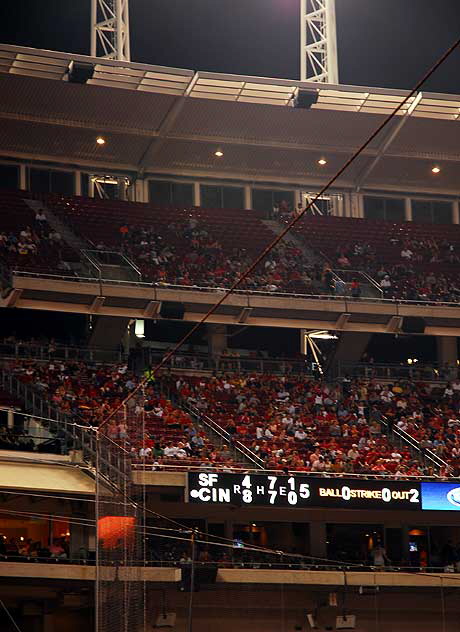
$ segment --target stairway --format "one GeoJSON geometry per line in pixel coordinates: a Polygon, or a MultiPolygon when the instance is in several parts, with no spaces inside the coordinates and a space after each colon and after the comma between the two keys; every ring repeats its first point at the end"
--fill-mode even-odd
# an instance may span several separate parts
{"type": "MultiPolygon", "coordinates": [[[[355,279],[359,280],[361,291],[361,297],[374,298],[382,298],[383,293],[378,284],[368,275],[361,271],[332,269],[333,274],[336,281],[342,281],[345,285],[345,296],[350,296],[350,289],[352,280],[355,279]]],[[[283,239],[286,243],[290,243],[299,248],[311,263],[312,265],[317,264],[322,267],[328,260],[305,243],[293,232],[289,231],[283,239]]],[[[279,235],[283,227],[277,221],[271,220],[261,220],[267,228],[271,230],[274,235],[279,235]]]]}
{"type": "Polygon", "coordinates": [[[45,203],[39,200],[29,199],[24,199],[27,205],[35,212],[38,210],[44,210],[48,223],[54,230],[60,234],[65,242],[76,251],[79,252],[80,250],[88,247],[87,243],[72,232],[69,227],[62,222],[50,209],[45,203]]]}

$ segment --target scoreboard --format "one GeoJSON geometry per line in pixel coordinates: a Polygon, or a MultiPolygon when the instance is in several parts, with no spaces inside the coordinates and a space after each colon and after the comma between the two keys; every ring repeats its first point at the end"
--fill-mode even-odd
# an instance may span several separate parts
{"type": "Polygon", "coordinates": [[[237,506],[310,508],[415,510],[460,511],[460,481],[453,479],[449,482],[430,482],[386,480],[376,480],[300,476],[238,473],[189,472],[186,500],[191,503],[237,506]]]}
{"type": "Polygon", "coordinates": [[[377,509],[419,510],[422,508],[421,493],[421,483],[406,481],[353,479],[279,475],[190,472],[188,476],[187,500],[192,503],[268,507],[377,509]]]}

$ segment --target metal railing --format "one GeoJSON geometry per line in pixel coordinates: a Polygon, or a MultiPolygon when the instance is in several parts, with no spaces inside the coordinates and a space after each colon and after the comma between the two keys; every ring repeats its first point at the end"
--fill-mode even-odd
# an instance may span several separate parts
{"type": "Polygon", "coordinates": [[[384,380],[401,380],[439,382],[444,382],[452,380],[458,377],[458,367],[453,365],[448,367],[439,365],[435,362],[428,364],[419,363],[411,364],[391,364],[369,363],[361,363],[339,362],[334,373],[335,377],[356,377],[366,379],[378,378],[384,380]]]}
{"type": "Polygon", "coordinates": [[[201,465],[182,465],[179,460],[177,464],[147,463],[132,463],[133,470],[151,470],[161,472],[166,472],[170,471],[187,473],[188,472],[196,472],[211,471],[223,473],[245,473],[252,474],[297,476],[304,477],[331,479],[383,480],[422,481],[431,481],[436,482],[453,480],[448,476],[430,475],[421,475],[398,474],[387,472],[357,473],[344,472],[340,473],[334,472],[317,472],[293,470],[287,467],[282,469],[275,470],[271,469],[262,469],[240,464],[225,465],[221,463],[201,465]]]}
{"type": "Polygon", "coordinates": [[[81,450],[83,458],[87,463],[103,477],[108,485],[117,484],[118,480],[124,482],[130,479],[130,464],[128,452],[108,437],[97,431],[97,429],[87,425],[78,416],[62,412],[50,403],[46,401],[30,386],[22,382],[10,372],[0,368],[0,383],[3,389],[23,402],[26,411],[30,411],[35,418],[46,427],[56,439],[60,440],[63,452],[66,453],[70,450],[81,450]]]}
{"type": "MultiPolygon", "coordinates": [[[[273,375],[294,375],[313,376],[311,363],[306,360],[301,360],[289,358],[253,358],[242,356],[215,356],[185,352],[179,352],[170,359],[166,366],[177,370],[186,369],[198,371],[208,371],[223,373],[263,373],[273,375]]],[[[148,355],[149,365],[154,365],[161,361],[168,350],[148,348],[148,355]]]]}
{"type": "MultiPolygon", "coordinates": [[[[329,294],[325,294],[282,291],[270,292],[262,290],[234,290],[233,294],[249,297],[263,296],[269,298],[295,298],[309,300],[323,300],[334,301],[343,303],[342,308],[347,312],[347,304],[355,305],[357,300],[346,296],[336,296],[329,294]]],[[[180,291],[209,293],[214,295],[224,293],[230,288],[189,285],[181,285],[158,282],[138,282],[112,279],[103,281],[108,285],[121,285],[137,287],[153,288],[154,292],[152,299],[157,300],[156,289],[166,289],[180,291]]],[[[378,304],[396,306],[404,305],[419,306],[439,306],[450,307],[458,309],[460,305],[460,300],[456,302],[427,300],[423,299],[413,300],[406,300],[394,298],[373,298],[368,297],[359,299],[361,304],[378,304]]],[[[13,276],[84,283],[99,283],[100,279],[96,277],[85,277],[37,273],[15,269],[11,272],[13,276]]]]}
{"type": "Polygon", "coordinates": [[[347,269],[334,269],[331,271],[346,284],[344,295],[351,296],[351,284],[354,279],[357,279],[360,283],[360,289],[361,291],[360,298],[375,298],[379,299],[383,298],[383,291],[377,283],[369,275],[362,271],[347,269]]]}
{"type": "Polygon", "coordinates": [[[23,359],[29,359],[48,361],[52,359],[59,360],[75,360],[87,362],[97,362],[99,357],[106,362],[123,362],[127,360],[127,354],[109,348],[97,347],[91,348],[87,347],[85,348],[68,345],[57,344],[51,343],[45,344],[23,341],[0,342],[0,357],[13,357],[23,359]]]}
{"type": "Polygon", "coordinates": [[[183,400],[178,400],[179,405],[181,406],[207,428],[209,432],[220,439],[220,441],[237,451],[249,464],[259,469],[264,469],[264,461],[245,445],[241,442],[235,439],[224,429],[211,418],[207,415],[202,413],[199,409],[188,404],[183,400]]]}

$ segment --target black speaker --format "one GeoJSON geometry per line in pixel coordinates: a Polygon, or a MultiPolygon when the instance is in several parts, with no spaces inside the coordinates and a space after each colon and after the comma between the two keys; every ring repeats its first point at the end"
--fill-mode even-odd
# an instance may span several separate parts
{"type": "Polygon", "coordinates": [[[316,103],[318,99],[318,91],[309,91],[300,89],[297,96],[294,101],[294,107],[300,109],[310,109],[312,105],[316,103]]]}
{"type": "Polygon", "coordinates": [[[171,302],[165,301],[161,303],[160,314],[161,317],[167,319],[182,320],[184,316],[185,308],[183,303],[177,302],[171,302]]]}
{"type": "Polygon", "coordinates": [[[85,84],[88,80],[92,78],[94,73],[94,65],[90,63],[82,62],[72,62],[69,66],[68,77],[69,83],[85,84]]]}
{"type": "Polygon", "coordinates": [[[403,318],[401,329],[401,331],[405,333],[422,334],[425,332],[425,320],[421,317],[416,317],[408,316],[403,318]]]}

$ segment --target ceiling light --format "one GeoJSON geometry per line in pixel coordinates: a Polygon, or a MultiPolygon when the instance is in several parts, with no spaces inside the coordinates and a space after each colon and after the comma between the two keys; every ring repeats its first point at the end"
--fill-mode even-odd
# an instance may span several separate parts
{"type": "Polygon", "coordinates": [[[100,145],[104,145],[106,142],[104,138],[100,136],[98,136],[96,140],[96,143],[100,145]]]}
{"type": "Polygon", "coordinates": [[[145,321],[141,319],[136,319],[135,324],[135,336],[138,338],[145,338],[145,321]]]}
{"type": "Polygon", "coordinates": [[[327,331],[322,330],[320,331],[313,331],[308,333],[307,336],[310,338],[315,339],[330,340],[337,339],[336,335],[327,331]]]}
{"type": "Polygon", "coordinates": [[[318,164],[322,166],[326,165],[327,164],[327,160],[323,158],[322,158],[318,160],[318,164]]]}
{"type": "Polygon", "coordinates": [[[222,149],[221,151],[220,149],[215,152],[215,156],[219,157],[223,157],[224,153],[223,155],[222,149]]]}
{"type": "Polygon", "coordinates": [[[440,173],[441,170],[440,167],[436,166],[435,165],[432,169],[432,173],[436,174],[440,173]]]}

